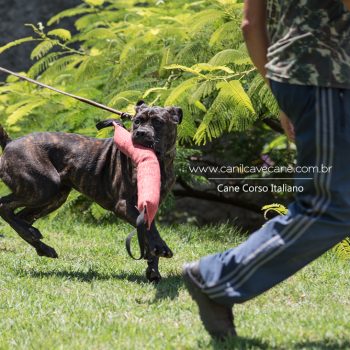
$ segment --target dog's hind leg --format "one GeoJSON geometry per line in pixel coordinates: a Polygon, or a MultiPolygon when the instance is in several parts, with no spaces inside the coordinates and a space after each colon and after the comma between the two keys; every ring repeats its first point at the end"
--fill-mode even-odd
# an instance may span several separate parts
{"type": "Polygon", "coordinates": [[[71,190],[72,189],[67,187],[61,190],[57,195],[53,196],[50,203],[46,205],[38,207],[26,207],[17,213],[16,216],[20,219],[25,220],[30,226],[38,219],[44,217],[49,214],[61,207],[66,200],[71,190]]]}
{"type": "Polygon", "coordinates": [[[53,258],[57,258],[58,256],[55,250],[49,246],[41,242],[42,236],[39,230],[30,225],[29,223],[24,220],[19,218],[14,214],[14,210],[24,206],[24,203],[20,200],[18,200],[14,194],[10,194],[10,195],[0,198],[0,215],[19,235],[24,240],[35,248],[39,256],[45,256],[53,258]]]}

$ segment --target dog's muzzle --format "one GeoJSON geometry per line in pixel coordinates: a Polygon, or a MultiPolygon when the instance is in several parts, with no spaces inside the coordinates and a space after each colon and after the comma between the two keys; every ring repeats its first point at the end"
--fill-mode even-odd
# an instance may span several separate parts
{"type": "Polygon", "coordinates": [[[135,131],[134,131],[132,135],[132,140],[134,144],[136,144],[149,148],[154,148],[155,144],[154,138],[150,134],[145,131],[139,130],[135,131]]]}

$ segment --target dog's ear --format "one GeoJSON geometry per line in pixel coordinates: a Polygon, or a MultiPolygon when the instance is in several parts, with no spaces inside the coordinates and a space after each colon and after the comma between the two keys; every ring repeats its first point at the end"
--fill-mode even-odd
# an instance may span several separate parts
{"type": "Polygon", "coordinates": [[[135,108],[135,110],[137,113],[144,108],[148,107],[147,106],[145,102],[146,101],[141,100],[137,102],[135,108]]]}
{"type": "Polygon", "coordinates": [[[183,112],[181,108],[179,107],[168,107],[167,109],[171,116],[171,121],[175,123],[176,124],[181,124],[183,116],[183,112]]]}

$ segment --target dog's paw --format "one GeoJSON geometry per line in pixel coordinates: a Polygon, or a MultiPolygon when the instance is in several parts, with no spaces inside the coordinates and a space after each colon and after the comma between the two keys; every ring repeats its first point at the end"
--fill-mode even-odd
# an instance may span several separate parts
{"type": "Polygon", "coordinates": [[[45,243],[40,242],[40,246],[36,248],[36,251],[39,256],[43,256],[56,259],[57,257],[58,259],[58,255],[54,248],[51,247],[44,244],[45,243]]]}
{"type": "Polygon", "coordinates": [[[157,284],[158,283],[159,283],[162,278],[159,272],[160,271],[157,271],[153,268],[148,267],[146,270],[146,278],[147,278],[149,282],[157,284]]]}
{"type": "Polygon", "coordinates": [[[165,244],[165,248],[164,246],[162,250],[162,255],[160,256],[167,258],[171,258],[173,257],[173,253],[171,249],[165,244]]]}
{"type": "Polygon", "coordinates": [[[152,255],[158,257],[171,258],[173,257],[173,253],[171,250],[164,241],[160,240],[161,241],[154,242],[153,245],[151,241],[150,244],[150,251],[152,255]]]}

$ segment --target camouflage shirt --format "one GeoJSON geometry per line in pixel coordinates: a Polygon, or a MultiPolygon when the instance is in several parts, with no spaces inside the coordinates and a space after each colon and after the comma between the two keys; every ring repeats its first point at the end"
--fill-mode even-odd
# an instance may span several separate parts
{"type": "Polygon", "coordinates": [[[267,16],[270,45],[268,49],[267,77],[273,80],[295,84],[344,88],[350,88],[350,13],[343,4],[341,0],[267,0],[267,16]]]}

